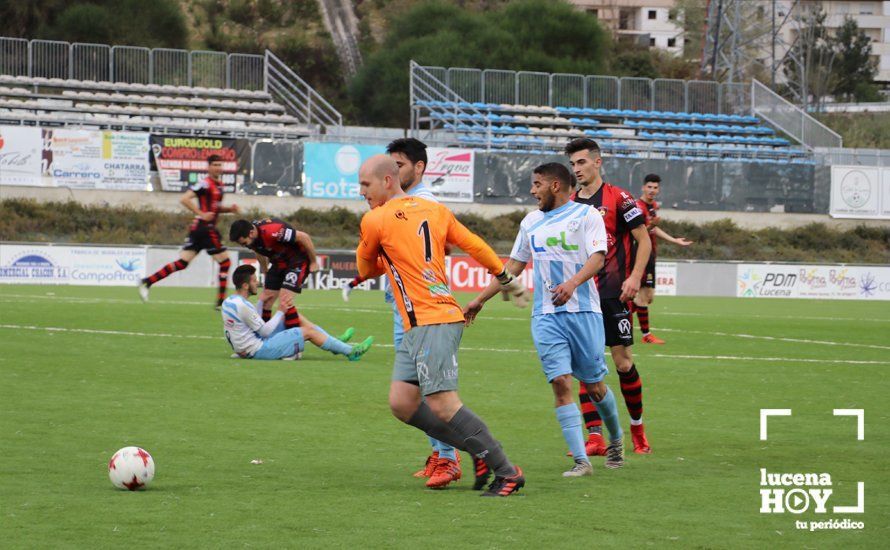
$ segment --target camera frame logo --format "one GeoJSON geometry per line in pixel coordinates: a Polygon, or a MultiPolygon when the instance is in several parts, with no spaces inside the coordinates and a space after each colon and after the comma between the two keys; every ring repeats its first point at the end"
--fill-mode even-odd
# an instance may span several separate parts
{"type": "MultiPolygon", "coordinates": [[[[798,515],[810,511],[817,515],[828,514],[861,514],[865,512],[864,481],[856,481],[856,505],[828,505],[828,501],[836,496],[831,474],[827,472],[772,472],[765,468],[759,468],[759,475],[761,514],[782,514],[787,513],[798,515]]],[[[864,522],[845,517],[820,519],[805,521],[795,521],[795,528],[799,530],[817,531],[830,530],[864,530],[864,522]]],[[[792,416],[792,409],[760,409],[760,441],[768,441],[768,422],[770,417],[785,416],[792,416]]],[[[833,409],[833,417],[852,416],[857,417],[856,432],[857,440],[864,441],[864,409],[833,409]]]]}

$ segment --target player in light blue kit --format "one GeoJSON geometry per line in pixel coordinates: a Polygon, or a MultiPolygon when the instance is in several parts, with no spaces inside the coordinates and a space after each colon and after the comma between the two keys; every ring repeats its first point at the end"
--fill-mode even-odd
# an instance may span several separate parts
{"type": "Polygon", "coordinates": [[[221,308],[225,337],[237,355],[243,358],[266,360],[289,359],[298,359],[303,351],[306,340],[329,352],[345,356],[351,361],[356,361],[369,350],[373,341],[373,337],[369,337],[360,344],[351,345],[341,341],[350,339],[353,332],[351,328],[340,338],[334,338],[321,328],[313,324],[301,315],[299,328],[284,329],[284,313],[292,304],[289,297],[279,299],[279,310],[268,322],[263,322],[260,314],[261,304],[255,306],[248,301],[249,296],[257,294],[258,281],[255,267],[248,265],[241,265],[235,270],[232,277],[236,292],[223,301],[221,308]]]}
{"type": "MultiPolygon", "coordinates": [[[[389,143],[385,151],[396,161],[399,168],[400,185],[406,194],[435,202],[439,202],[431,188],[424,184],[422,180],[428,161],[425,143],[413,138],[400,138],[389,143]]],[[[442,489],[452,482],[459,480],[462,474],[460,466],[459,455],[455,449],[448,444],[429,438],[432,449],[423,469],[415,472],[414,477],[428,478],[426,485],[431,488],[442,489]]],[[[387,285],[384,295],[386,302],[391,304],[393,312],[393,340],[395,349],[398,350],[404,334],[403,320],[395,304],[392,289],[387,285]]],[[[482,488],[490,473],[483,460],[474,460],[476,479],[473,487],[482,488]]],[[[362,283],[364,279],[357,277],[341,290],[344,301],[348,301],[350,293],[357,285],[362,283]]]]}
{"type": "MultiPolygon", "coordinates": [[[[605,464],[606,468],[620,468],[624,462],[622,436],[614,395],[603,380],[608,371],[604,357],[605,337],[598,293],[594,277],[604,265],[607,246],[607,234],[601,214],[594,208],[570,200],[574,180],[568,169],[558,162],[535,167],[531,193],[537,200],[539,209],[528,214],[523,220],[506,268],[515,276],[521,274],[529,261],[533,260],[534,282],[534,306],[532,315],[531,332],[546,377],[554,392],[557,419],[575,462],[573,468],[563,474],[566,478],[592,475],[592,468],[586,453],[580,411],[575,403],[572,376],[584,382],[610,434],[605,464]]],[[[496,280],[465,307],[466,324],[472,323],[487,300],[499,293],[500,287],[496,280]]]]}

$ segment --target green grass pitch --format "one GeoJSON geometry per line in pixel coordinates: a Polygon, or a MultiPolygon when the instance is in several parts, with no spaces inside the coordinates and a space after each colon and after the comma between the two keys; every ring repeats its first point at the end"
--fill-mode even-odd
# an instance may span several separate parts
{"type": "MultiPolygon", "coordinates": [[[[568,548],[582,546],[680,548],[879,547],[890,535],[888,384],[890,315],[887,303],[786,300],[658,298],[651,309],[653,332],[669,342],[664,346],[638,345],[633,348],[644,385],[645,419],[654,453],[648,457],[629,454],[623,470],[606,470],[598,456],[593,477],[566,481],[560,474],[571,465],[529,335],[528,313],[494,300],[465,334],[460,359],[461,398],[485,420],[513,460],[525,469],[528,484],[516,498],[482,500],[470,488],[471,475],[446,491],[430,491],[411,475],[427,455],[426,437],[392,418],[386,402],[392,358],[390,313],[380,294],[356,292],[348,305],[334,292],[308,291],[297,300],[302,313],[334,334],[351,324],[360,338],[373,333],[379,344],[357,364],[310,347],[300,362],[254,362],[230,359],[218,313],[211,308],[212,290],[166,288],[160,284],[145,305],[130,288],[0,286],[0,542],[5,547],[219,547],[568,548]],[[760,467],[773,472],[830,472],[834,493],[828,505],[855,505],[857,481],[865,481],[865,514],[760,514],[760,467]],[[152,452],[158,469],[153,485],[143,493],[114,490],[107,478],[107,462],[116,448],[140,445],[152,452]],[[841,517],[864,522],[864,531],[801,531],[794,523],[841,517]],[[759,440],[760,408],[791,408],[794,416],[770,420],[768,441],[759,440]],[[865,441],[856,441],[856,418],[832,416],[835,408],[865,408],[865,441]]],[[[614,371],[606,379],[617,394],[625,430],[628,422],[614,371]]]]}

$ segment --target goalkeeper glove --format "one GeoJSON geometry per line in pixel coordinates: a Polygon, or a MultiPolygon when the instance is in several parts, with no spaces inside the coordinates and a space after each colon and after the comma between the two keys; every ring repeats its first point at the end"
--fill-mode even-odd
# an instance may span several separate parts
{"type": "Polygon", "coordinates": [[[497,278],[501,285],[501,290],[509,295],[516,307],[523,308],[527,306],[529,299],[528,294],[528,289],[515,277],[509,273],[505,269],[497,278]]]}

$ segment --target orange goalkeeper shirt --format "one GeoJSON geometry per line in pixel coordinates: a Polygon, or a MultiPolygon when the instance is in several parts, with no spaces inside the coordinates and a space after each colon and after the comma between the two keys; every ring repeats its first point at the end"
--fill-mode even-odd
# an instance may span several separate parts
{"type": "Polygon", "coordinates": [[[464,320],[461,308],[451,293],[445,271],[445,243],[458,246],[487,268],[492,275],[497,275],[504,271],[504,265],[495,253],[484,241],[461,224],[447,207],[435,202],[411,196],[405,196],[393,199],[365,214],[361,223],[361,241],[356,253],[359,274],[366,278],[387,274],[406,330],[416,326],[460,322],[464,320]]]}

